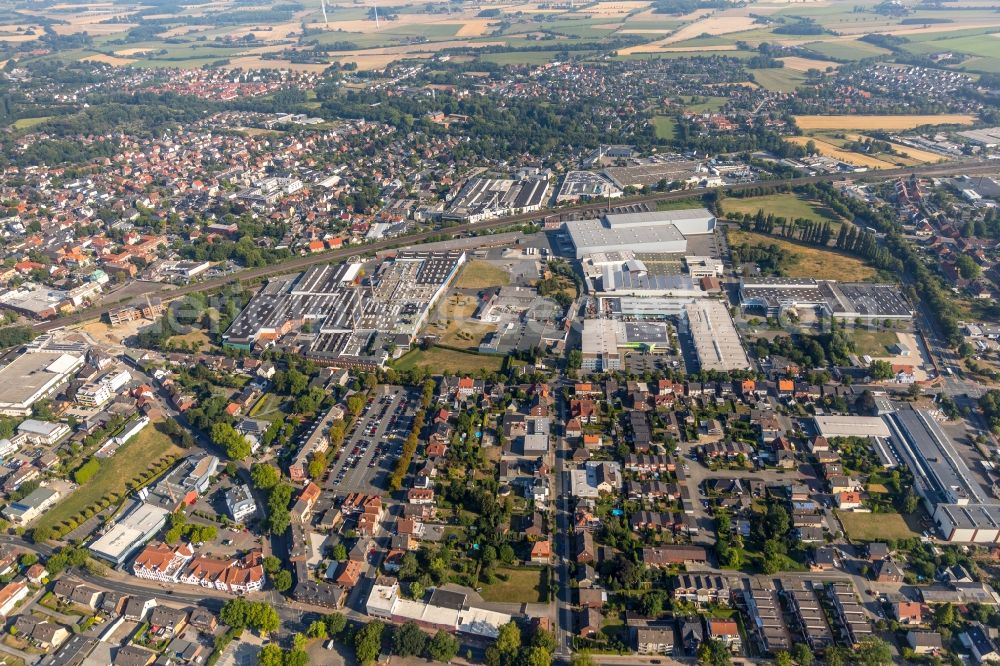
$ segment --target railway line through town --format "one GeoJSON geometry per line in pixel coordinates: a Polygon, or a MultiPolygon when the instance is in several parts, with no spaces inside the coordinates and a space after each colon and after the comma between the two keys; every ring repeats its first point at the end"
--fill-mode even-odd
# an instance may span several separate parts
{"type": "MultiPolygon", "coordinates": [[[[611,202],[601,201],[525,213],[458,225],[444,229],[431,229],[354,246],[296,257],[271,265],[243,270],[226,276],[181,286],[167,285],[139,296],[97,306],[58,318],[36,323],[33,328],[39,333],[98,319],[112,310],[126,305],[143,303],[144,299],[154,297],[168,302],[193,293],[210,293],[235,284],[252,284],[266,278],[300,271],[317,264],[334,262],[356,256],[441,240],[445,237],[456,239],[542,220],[555,222],[583,219],[606,210],[611,202]]],[[[877,182],[913,175],[925,176],[982,175],[1000,172],[1000,165],[978,160],[962,160],[948,163],[846,174],[827,174],[732,184],[719,187],[692,189],[635,196],[614,200],[613,206],[643,205],[697,198],[713,192],[734,193],[761,187],[794,187],[848,178],[860,182],[877,182]]],[[[488,237],[484,235],[484,243],[488,243],[488,237]]]]}

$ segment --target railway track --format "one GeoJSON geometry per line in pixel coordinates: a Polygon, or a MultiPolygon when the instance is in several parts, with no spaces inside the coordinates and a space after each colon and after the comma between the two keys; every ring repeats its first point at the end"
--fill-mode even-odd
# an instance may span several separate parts
{"type": "MultiPolygon", "coordinates": [[[[443,236],[456,238],[531,222],[582,219],[605,210],[608,202],[587,203],[458,225],[445,229],[419,231],[415,233],[325,252],[295,257],[279,263],[240,271],[235,274],[184,286],[164,285],[161,289],[114,303],[97,306],[52,320],[37,323],[32,327],[39,333],[100,318],[113,309],[132,303],[140,303],[145,297],[156,297],[168,302],[192,293],[211,292],[236,283],[252,283],[268,277],[299,271],[314,265],[416,244],[443,236]]],[[[637,205],[696,198],[711,192],[741,192],[764,186],[782,186],[789,187],[835,181],[847,177],[854,181],[877,182],[910,175],[931,176],[976,175],[1000,172],[1000,165],[977,160],[966,160],[941,164],[873,171],[846,175],[819,175],[735,184],[718,187],[666,192],[616,199],[614,206],[637,205]]]]}

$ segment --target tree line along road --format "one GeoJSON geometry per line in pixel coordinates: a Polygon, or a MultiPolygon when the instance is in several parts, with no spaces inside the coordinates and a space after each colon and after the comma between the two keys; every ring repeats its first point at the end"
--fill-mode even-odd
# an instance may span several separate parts
{"type": "MultiPolygon", "coordinates": [[[[232,284],[257,281],[264,278],[302,270],[312,265],[346,259],[352,256],[366,254],[420,243],[445,236],[453,239],[474,233],[498,229],[512,225],[534,222],[554,216],[579,219],[581,215],[601,212],[607,208],[607,202],[581,204],[503,217],[441,229],[428,230],[340,249],[296,257],[272,265],[243,270],[231,275],[182,286],[164,285],[160,289],[132,298],[110,304],[97,306],[55,319],[37,323],[33,328],[39,333],[100,318],[111,310],[132,303],[141,303],[145,297],[157,297],[167,302],[193,293],[212,292],[232,284]]],[[[833,181],[849,176],[847,174],[826,174],[820,175],[741,183],[709,188],[699,188],[616,199],[613,205],[647,204],[696,198],[712,192],[738,192],[766,186],[789,187],[833,181]]],[[[848,174],[853,181],[876,182],[909,175],[936,176],[985,174],[1000,171],[1000,165],[989,164],[981,160],[965,160],[938,164],[848,174]]]]}

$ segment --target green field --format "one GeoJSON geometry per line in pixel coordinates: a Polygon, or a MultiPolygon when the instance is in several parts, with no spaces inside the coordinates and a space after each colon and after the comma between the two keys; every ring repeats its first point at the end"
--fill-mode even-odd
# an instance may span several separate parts
{"type": "Polygon", "coordinates": [[[875,269],[862,261],[833,249],[824,250],[813,245],[808,245],[761,234],[730,230],[728,234],[730,245],[747,244],[751,246],[765,246],[776,245],[785,252],[796,257],[797,261],[788,267],[786,272],[788,277],[804,277],[844,281],[864,281],[875,277],[878,273],[875,269]]]}
{"type": "Polygon", "coordinates": [[[183,451],[173,443],[169,437],[156,429],[156,424],[150,424],[131,440],[119,449],[114,456],[103,461],[98,472],[88,481],[40,518],[36,526],[52,527],[72,517],[110,493],[120,494],[126,490],[126,484],[166,455],[178,455],[183,451]]]}
{"type": "Polygon", "coordinates": [[[766,69],[752,69],[750,70],[756,83],[767,90],[779,92],[789,92],[793,91],[807,79],[804,73],[785,68],[768,68],[766,69]]]}
{"type": "Polygon", "coordinates": [[[891,53],[887,50],[864,42],[856,41],[820,41],[807,44],[803,47],[821,56],[836,60],[857,60],[891,53]]]}
{"type": "Polygon", "coordinates": [[[821,222],[827,221],[834,222],[840,222],[839,217],[832,211],[816,203],[805,200],[792,193],[785,193],[759,197],[743,198],[728,198],[724,200],[723,211],[728,212],[754,214],[761,209],[767,214],[771,214],[791,220],[797,218],[803,218],[821,222]]]}
{"type": "Polygon", "coordinates": [[[510,568],[500,568],[497,573],[508,577],[507,581],[499,581],[491,585],[483,586],[481,596],[485,601],[496,602],[521,603],[533,603],[545,601],[544,596],[544,569],[510,568]]]}
{"type": "Polygon", "coordinates": [[[415,349],[405,354],[393,363],[393,367],[399,371],[407,371],[419,366],[427,369],[433,374],[438,374],[446,372],[455,373],[473,373],[483,370],[490,372],[498,372],[503,365],[503,357],[477,354],[446,349],[438,347],[433,347],[427,350],[415,349]]]}
{"type": "Polygon", "coordinates": [[[492,287],[508,285],[510,275],[504,270],[486,261],[474,260],[465,265],[453,285],[457,288],[482,289],[492,287]]]}
{"type": "Polygon", "coordinates": [[[898,513],[861,513],[834,511],[844,528],[846,535],[853,541],[876,541],[890,539],[896,540],[912,538],[921,536],[913,516],[905,517],[898,513]]]}
{"type": "Polygon", "coordinates": [[[652,120],[656,136],[659,139],[670,141],[674,139],[677,125],[676,121],[673,117],[663,116],[654,116],[652,120]]]}
{"type": "MultiPolygon", "coordinates": [[[[478,60],[494,63],[500,65],[538,65],[547,63],[556,59],[557,54],[561,52],[553,50],[554,51],[522,51],[481,54],[478,60]]],[[[573,52],[576,53],[585,53],[583,52],[573,52]]]]}
{"type": "Polygon", "coordinates": [[[22,118],[15,121],[12,125],[13,129],[17,130],[28,129],[32,128],[45,122],[53,116],[40,116],[42,117],[26,118],[22,118]]]}
{"type": "Polygon", "coordinates": [[[716,112],[722,109],[728,98],[717,96],[710,96],[708,97],[691,97],[685,100],[685,110],[692,113],[697,113],[716,112]]]}
{"type": "Polygon", "coordinates": [[[898,343],[898,337],[895,331],[868,330],[856,329],[850,333],[850,337],[854,340],[856,352],[860,355],[869,355],[875,357],[890,356],[889,347],[898,343]]]}

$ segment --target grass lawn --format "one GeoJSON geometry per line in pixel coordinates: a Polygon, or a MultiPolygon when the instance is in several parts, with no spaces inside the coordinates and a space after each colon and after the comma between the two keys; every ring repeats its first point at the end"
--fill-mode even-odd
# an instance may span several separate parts
{"type": "Polygon", "coordinates": [[[544,569],[522,569],[500,568],[497,573],[505,575],[509,579],[505,581],[499,580],[496,584],[483,586],[481,595],[485,601],[514,603],[531,602],[542,602],[543,586],[544,569]]]}
{"type": "Polygon", "coordinates": [[[709,96],[707,97],[692,97],[686,100],[685,106],[685,110],[692,113],[702,113],[719,111],[725,104],[728,98],[717,96],[709,96]]]}
{"type": "Polygon", "coordinates": [[[52,116],[42,116],[40,117],[24,118],[16,120],[12,125],[13,129],[18,130],[29,129],[41,124],[52,118],[52,116]]]}
{"type": "Polygon", "coordinates": [[[505,286],[509,284],[509,274],[504,270],[486,261],[474,260],[465,265],[454,284],[455,288],[462,288],[481,289],[498,286],[505,286]]]}
{"type": "Polygon", "coordinates": [[[432,373],[438,374],[443,372],[462,373],[472,373],[482,369],[492,372],[500,371],[503,361],[502,357],[476,354],[435,347],[426,350],[416,349],[409,352],[401,357],[392,364],[397,371],[407,371],[419,366],[425,367],[432,373]]]}
{"type": "Polygon", "coordinates": [[[854,341],[858,355],[869,355],[875,357],[882,357],[890,355],[889,347],[898,343],[898,337],[895,331],[889,331],[867,330],[857,329],[850,334],[854,341]]]}
{"type": "Polygon", "coordinates": [[[797,218],[804,218],[819,222],[840,222],[839,217],[831,210],[819,204],[803,199],[792,193],[785,193],[759,197],[743,198],[726,198],[722,204],[724,211],[741,213],[754,214],[762,208],[765,214],[773,213],[777,217],[783,217],[789,220],[797,218]]]}
{"type": "Polygon", "coordinates": [[[891,539],[906,539],[920,536],[920,531],[916,527],[916,520],[914,516],[905,517],[898,513],[860,513],[835,511],[849,539],[853,541],[871,541],[891,539]]]}
{"type": "Polygon", "coordinates": [[[426,334],[439,336],[441,344],[451,347],[455,347],[477,351],[480,343],[487,334],[496,330],[496,325],[471,322],[464,320],[458,320],[448,319],[430,324],[425,330],[426,334]]]}
{"type": "Polygon", "coordinates": [[[753,69],[751,70],[755,82],[767,90],[779,92],[790,92],[795,90],[806,78],[805,74],[788,68],[768,68],[766,69],[753,69]]]}
{"type": "Polygon", "coordinates": [[[677,125],[674,118],[666,116],[654,116],[652,120],[656,136],[659,139],[670,141],[674,139],[677,125]]]}
{"type": "Polygon", "coordinates": [[[251,409],[250,414],[251,418],[257,418],[265,420],[272,420],[278,417],[283,417],[280,407],[283,399],[279,396],[271,393],[267,393],[258,400],[251,409]]]}
{"type": "Polygon", "coordinates": [[[734,230],[729,230],[729,241],[731,245],[743,244],[768,246],[774,244],[786,252],[797,256],[798,260],[787,269],[787,277],[810,277],[818,279],[831,279],[841,281],[864,281],[877,276],[877,271],[857,258],[843,254],[834,250],[825,250],[815,246],[807,245],[765,235],[734,230]]]}
{"type": "Polygon", "coordinates": [[[157,430],[155,422],[146,427],[130,441],[120,448],[113,457],[102,461],[99,471],[89,480],[68,497],[42,516],[36,525],[51,527],[71,518],[109,493],[122,493],[130,480],[141,474],[163,457],[169,455],[179,456],[182,450],[174,444],[168,436],[157,430]]]}

